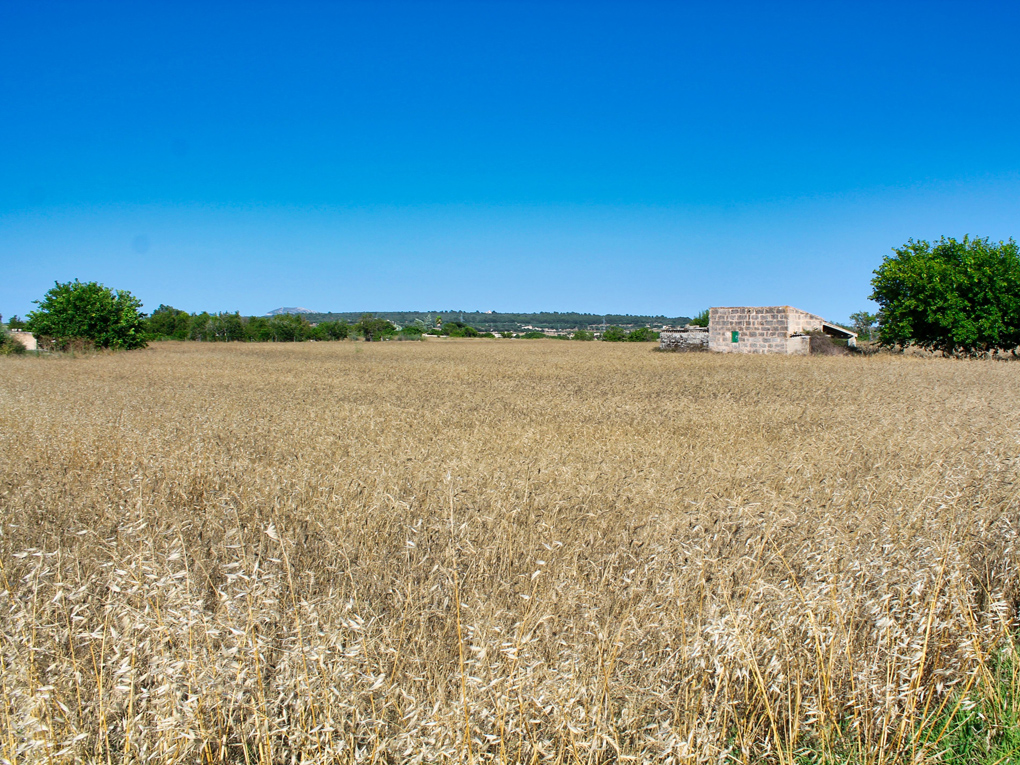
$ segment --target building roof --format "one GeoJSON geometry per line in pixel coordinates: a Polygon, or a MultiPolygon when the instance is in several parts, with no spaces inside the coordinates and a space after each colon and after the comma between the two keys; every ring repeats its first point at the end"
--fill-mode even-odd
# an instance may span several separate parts
{"type": "Polygon", "coordinates": [[[845,328],[823,320],[822,325],[822,330],[827,334],[843,338],[854,338],[858,337],[858,334],[845,328]]]}

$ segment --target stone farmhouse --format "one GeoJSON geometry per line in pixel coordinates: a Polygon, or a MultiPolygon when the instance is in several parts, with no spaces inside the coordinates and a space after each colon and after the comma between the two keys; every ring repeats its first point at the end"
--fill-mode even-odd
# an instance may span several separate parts
{"type": "Polygon", "coordinates": [[[788,306],[770,306],[766,307],[714,307],[710,309],[708,346],[711,351],[733,353],[774,353],[792,355],[806,355],[810,353],[810,332],[821,332],[829,336],[846,340],[849,346],[856,347],[856,333],[831,323],[819,316],[788,306]]]}
{"type": "Polygon", "coordinates": [[[660,333],[660,348],[664,350],[708,350],[730,353],[776,353],[790,355],[808,355],[811,351],[811,334],[820,332],[835,338],[845,339],[850,347],[856,347],[857,334],[815,315],[789,306],[769,306],[765,307],[711,307],[709,314],[709,328],[688,326],[678,330],[668,330],[660,333]]]}

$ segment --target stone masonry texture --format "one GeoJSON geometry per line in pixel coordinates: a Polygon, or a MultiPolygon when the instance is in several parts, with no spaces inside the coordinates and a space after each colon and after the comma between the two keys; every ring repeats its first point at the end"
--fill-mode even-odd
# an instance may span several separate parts
{"type": "Polygon", "coordinates": [[[696,350],[704,350],[708,349],[709,335],[708,328],[689,326],[680,330],[665,330],[660,333],[660,349],[681,351],[696,350]]]}
{"type": "Polygon", "coordinates": [[[709,350],[732,353],[756,353],[807,354],[809,345],[800,340],[799,335],[821,328],[825,319],[789,306],[770,306],[766,307],[715,307],[710,309],[709,334],[709,350]],[[735,330],[738,334],[738,342],[734,343],[731,336],[735,330]]]}

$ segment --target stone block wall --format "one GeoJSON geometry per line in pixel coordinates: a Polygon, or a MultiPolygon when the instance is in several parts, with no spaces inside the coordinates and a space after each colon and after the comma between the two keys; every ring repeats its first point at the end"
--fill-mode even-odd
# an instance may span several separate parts
{"type": "Polygon", "coordinates": [[[799,335],[821,327],[822,318],[788,306],[769,306],[765,307],[719,307],[710,309],[709,349],[713,351],[735,353],[757,353],[804,354],[809,353],[809,345],[800,339],[799,335]],[[738,334],[738,341],[734,343],[731,336],[735,330],[738,334]]]}
{"type": "Polygon", "coordinates": [[[823,318],[795,308],[787,307],[790,325],[790,334],[805,334],[822,328],[823,318]]]}

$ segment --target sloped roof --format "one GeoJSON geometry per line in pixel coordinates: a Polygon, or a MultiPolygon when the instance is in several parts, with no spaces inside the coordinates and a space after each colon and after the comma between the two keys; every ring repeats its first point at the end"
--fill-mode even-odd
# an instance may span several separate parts
{"type": "Polygon", "coordinates": [[[858,335],[854,332],[845,328],[823,320],[822,323],[822,330],[827,334],[845,338],[856,338],[858,335]]]}

